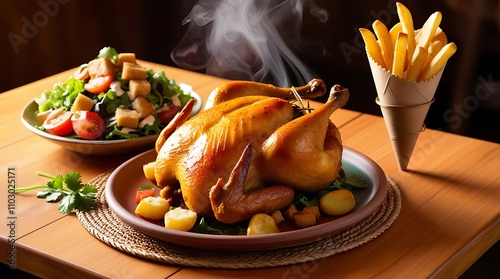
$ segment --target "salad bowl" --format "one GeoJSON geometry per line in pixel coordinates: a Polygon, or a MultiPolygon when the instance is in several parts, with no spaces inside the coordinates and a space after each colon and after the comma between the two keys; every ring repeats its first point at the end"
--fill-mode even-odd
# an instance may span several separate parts
{"type": "MultiPolygon", "coordinates": [[[[21,120],[24,126],[30,131],[36,135],[41,137],[46,140],[59,145],[68,150],[76,152],[83,155],[93,155],[102,156],[128,154],[138,153],[150,149],[154,148],[154,147],[158,134],[128,139],[104,140],[89,140],[60,136],[58,136],[38,129],[37,126],[42,125],[36,116],[38,109],[38,104],[33,100],[22,109],[21,120]]],[[[191,116],[193,116],[201,110],[202,104],[202,98],[195,92],[191,91],[191,95],[196,101],[191,116]]]]}

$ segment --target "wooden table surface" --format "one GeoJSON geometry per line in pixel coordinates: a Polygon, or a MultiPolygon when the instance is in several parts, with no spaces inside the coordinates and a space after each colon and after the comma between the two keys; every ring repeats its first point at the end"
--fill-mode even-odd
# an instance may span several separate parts
{"type": "MultiPolygon", "coordinates": [[[[314,278],[333,277],[366,278],[370,277],[391,278],[447,278],[459,276],[500,238],[500,148],[498,144],[428,129],[421,132],[407,172],[399,170],[382,117],[342,109],[334,113],[331,118],[340,129],[344,145],[359,151],[371,158],[395,181],[401,191],[402,207],[398,218],[382,235],[364,245],[317,262],[272,268],[232,270],[182,267],[152,262],[128,255],[101,242],[84,229],[75,214],[63,215],[51,204],[35,197],[36,191],[15,196],[15,203],[7,203],[8,168],[14,168],[16,186],[21,187],[45,183],[46,179],[36,176],[35,172],[40,170],[55,174],[75,170],[81,172],[85,182],[110,169],[118,166],[132,155],[93,158],[70,152],[29,132],[20,121],[21,110],[27,103],[56,82],[63,81],[72,73],[73,69],[0,94],[3,121],[0,121],[1,180],[4,185],[0,201],[2,224],[0,231],[0,256],[3,263],[10,265],[9,259],[14,259],[16,268],[44,278],[178,278],[314,278]],[[12,233],[15,237],[15,255],[9,254],[12,233]],[[14,233],[7,225],[11,216],[16,216],[14,233]],[[8,206],[14,204],[15,215],[9,215],[8,206]]],[[[169,78],[192,85],[205,101],[211,90],[221,83],[222,79],[147,62],[154,70],[164,69],[169,78]]]]}

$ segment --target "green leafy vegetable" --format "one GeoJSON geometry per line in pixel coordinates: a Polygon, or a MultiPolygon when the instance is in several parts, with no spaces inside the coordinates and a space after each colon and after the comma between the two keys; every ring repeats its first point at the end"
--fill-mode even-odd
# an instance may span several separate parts
{"type": "Polygon", "coordinates": [[[138,187],[138,189],[136,190],[141,191],[153,189],[156,187],[152,185],[145,185],[138,187]]]}
{"type": "Polygon", "coordinates": [[[35,98],[35,102],[39,105],[39,111],[42,112],[46,111],[52,108],[55,109],[63,107],[69,110],[71,107],[78,94],[84,91],[84,81],[79,80],[71,77],[64,83],[56,83],[52,90],[48,90],[42,93],[41,97],[35,98]]]}
{"type": "MultiPolygon", "coordinates": [[[[121,79],[122,69],[117,67],[114,69],[114,82],[119,82],[106,91],[97,95],[92,94],[84,89],[84,86],[89,80],[81,80],[71,77],[64,83],[56,83],[53,89],[45,91],[35,100],[38,105],[38,112],[43,112],[63,107],[70,110],[77,96],[81,93],[93,101],[94,105],[91,110],[97,113],[102,117],[106,124],[107,129],[100,139],[110,140],[127,139],[141,137],[155,134],[159,134],[166,124],[160,122],[155,111],[151,115],[155,118],[155,122],[151,124],[131,132],[122,132],[122,127],[117,126],[115,115],[118,108],[133,109],[132,102],[128,93],[129,89],[129,80],[121,79]]],[[[190,89],[181,88],[174,80],[167,78],[163,70],[156,72],[151,68],[146,68],[146,78],[151,86],[151,91],[146,97],[149,102],[154,105],[156,111],[179,100],[181,108],[192,98],[190,89]]],[[[99,52],[97,58],[107,57],[116,63],[118,58],[119,53],[113,47],[104,47],[99,52]]],[[[78,138],[74,132],[65,137],[72,138],[78,138]]],[[[37,126],[38,129],[45,131],[44,126],[37,126]]]]}
{"type": "Polygon", "coordinates": [[[106,140],[119,139],[126,139],[137,138],[142,136],[146,136],[150,135],[159,134],[164,126],[165,125],[161,126],[162,123],[156,118],[153,123],[144,125],[144,127],[127,133],[120,130],[116,124],[113,125],[106,129],[105,136],[106,140]]]}
{"type": "Polygon", "coordinates": [[[231,224],[225,224],[213,218],[208,218],[202,217],[197,220],[197,222],[190,232],[195,232],[199,233],[221,235],[246,235],[246,231],[248,224],[243,223],[231,224]]]}
{"type": "Polygon", "coordinates": [[[298,210],[302,210],[305,206],[314,206],[319,205],[319,201],[323,196],[332,191],[342,189],[352,190],[353,186],[344,180],[336,179],[325,189],[317,192],[318,193],[305,193],[296,191],[295,196],[292,203],[298,210]]]}
{"type": "Polygon", "coordinates": [[[140,130],[142,131],[142,135],[146,135],[146,136],[160,133],[163,127],[164,126],[160,127],[161,122],[156,118],[152,125],[148,124],[147,124],[140,130]]]}
{"type": "Polygon", "coordinates": [[[114,48],[110,47],[104,47],[99,51],[98,58],[107,57],[114,61],[116,63],[118,59],[118,53],[114,48]]]}
{"type": "Polygon", "coordinates": [[[151,85],[151,94],[148,95],[147,98],[151,103],[156,104],[158,108],[162,107],[166,103],[170,103],[171,99],[174,95],[178,95],[180,101],[183,107],[189,100],[191,96],[186,94],[175,81],[167,78],[163,70],[153,73],[151,69],[148,72],[148,80],[151,85]]]}
{"type": "Polygon", "coordinates": [[[42,172],[37,172],[38,175],[52,179],[47,184],[21,188],[16,188],[16,193],[24,192],[39,189],[44,189],[36,194],[38,198],[44,198],[48,202],[58,202],[58,209],[61,213],[68,214],[75,210],[84,211],[88,211],[94,208],[96,204],[96,197],[97,187],[87,183],[82,183],[81,174],[72,170],[64,175],[55,176],[42,172]]]}
{"type": "Polygon", "coordinates": [[[112,129],[114,129],[111,132],[107,133],[105,138],[109,140],[109,139],[113,139],[115,138],[120,139],[125,139],[138,138],[139,136],[138,134],[132,133],[125,133],[120,130],[117,125],[113,125],[112,129]]]}
{"type": "Polygon", "coordinates": [[[132,103],[128,94],[123,94],[119,97],[115,91],[110,89],[106,93],[102,93],[98,95],[99,103],[104,105],[105,107],[106,112],[109,117],[113,117],[116,113],[117,108],[121,107],[126,108],[131,108],[132,103]]]}

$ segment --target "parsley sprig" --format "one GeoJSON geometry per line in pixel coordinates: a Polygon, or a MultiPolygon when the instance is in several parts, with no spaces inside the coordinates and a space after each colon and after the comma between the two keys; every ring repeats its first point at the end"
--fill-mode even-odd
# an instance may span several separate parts
{"type": "Polygon", "coordinates": [[[94,208],[96,204],[96,198],[97,188],[89,183],[82,183],[80,172],[72,171],[62,175],[58,175],[54,176],[44,172],[35,172],[39,175],[51,179],[47,184],[20,188],[16,188],[16,193],[24,192],[39,189],[44,189],[36,194],[38,198],[44,198],[48,203],[58,202],[57,209],[64,214],[68,214],[75,210],[84,211],[88,211],[94,208]]]}

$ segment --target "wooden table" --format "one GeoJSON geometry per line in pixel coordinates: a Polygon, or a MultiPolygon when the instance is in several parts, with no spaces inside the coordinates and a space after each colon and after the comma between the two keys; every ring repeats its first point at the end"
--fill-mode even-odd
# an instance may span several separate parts
{"type": "MultiPolygon", "coordinates": [[[[359,247],[315,263],[271,268],[235,270],[191,268],[161,264],[140,259],[119,251],[101,242],[84,229],[75,214],[61,215],[55,206],[35,197],[36,191],[15,196],[15,264],[17,268],[41,277],[90,278],[218,278],[222,277],[243,278],[314,278],[335,277],[366,278],[370,277],[393,278],[422,278],[432,277],[447,278],[459,276],[500,238],[499,214],[500,210],[500,145],[493,143],[428,129],[421,133],[407,172],[398,169],[383,119],[379,117],[347,110],[339,110],[331,117],[340,129],[345,145],[361,152],[376,161],[397,184],[401,192],[402,206],[399,216],[389,229],[377,238],[359,247]]],[[[82,173],[84,181],[88,181],[99,174],[124,162],[130,155],[97,158],[69,152],[32,134],[21,124],[20,116],[23,106],[58,81],[64,81],[72,73],[73,69],[1,94],[2,119],[0,123],[1,177],[2,185],[0,251],[2,262],[9,265],[10,231],[7,199],[8,169],[14,168],[17,187],[46,183],[46,179],[36,176],[35,171],[41,170],[55,174],[76,170],[82,173]]],[[[165,69],[167,76],[181,82],[189,84],[205,99],[210,91],[224,80],[222,79],[150,63],[155,70],[165,69]]]]}

